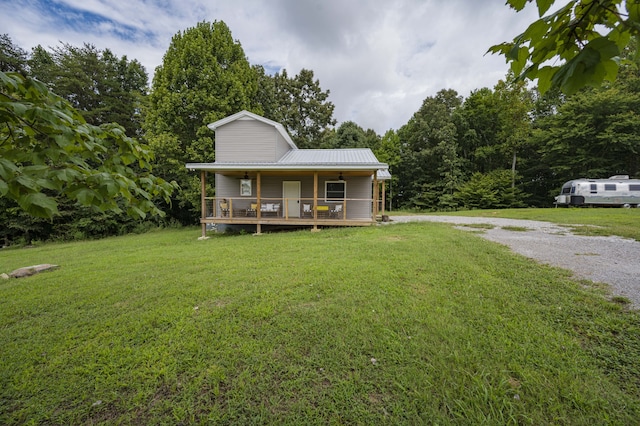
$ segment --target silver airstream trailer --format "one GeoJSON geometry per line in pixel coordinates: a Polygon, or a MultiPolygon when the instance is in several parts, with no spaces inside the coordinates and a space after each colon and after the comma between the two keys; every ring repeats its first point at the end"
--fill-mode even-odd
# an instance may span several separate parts
{"type": "Polygon", "coordinates": [[[584,178],[568,181],[562,187],[560,195],[555,197],[555,202],[556,206],[601,206],[640,207],[640,179],[630,179],[628,175],[616,175],[606,179],[588,179],[584,178]]]}

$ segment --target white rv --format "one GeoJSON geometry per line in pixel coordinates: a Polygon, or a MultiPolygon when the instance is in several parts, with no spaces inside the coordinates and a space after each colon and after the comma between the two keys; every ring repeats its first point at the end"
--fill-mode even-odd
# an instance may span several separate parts
{"type": "Polygon", "coordinates": [[[556,206],[603,206],[640,207],[640,179],[630,179],[628,175],[618,175],[605,179],[588,179],[584,178],[568,181],[562,187],[560,195],[554,198],[556,206]]]}

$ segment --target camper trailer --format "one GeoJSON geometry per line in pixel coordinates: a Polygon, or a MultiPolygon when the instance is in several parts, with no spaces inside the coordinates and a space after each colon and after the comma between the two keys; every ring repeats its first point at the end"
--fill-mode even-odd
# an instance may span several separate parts
{"type": "Polygon", "coordinates": [[[556,206],[597,206],[640,207],[640,179],[630,179],[628,175],[616,175],[606,179],[588,179],[584,178],[568,181],[562,186],[560,195],[554,198],[556,206]]]}

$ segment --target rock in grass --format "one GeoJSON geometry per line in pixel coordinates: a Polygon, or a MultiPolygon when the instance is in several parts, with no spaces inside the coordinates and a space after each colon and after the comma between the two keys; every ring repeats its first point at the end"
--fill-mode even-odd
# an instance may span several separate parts
{"type": "Polygon", "coordinates": [[[10,279],[10,276],[7,274],[6,273],[2,273],[1,275],[0,273],[0,279],[10,279]]]}
{"type": "Polygon", "coordinates": [[[20,278],[30,276],[41,272],[56,269],[60,266],[56,265],[50,264],[40,264],[38,265],[30,266],[17,269],[9,273],[9,277],[16,278],[20,278]]]}

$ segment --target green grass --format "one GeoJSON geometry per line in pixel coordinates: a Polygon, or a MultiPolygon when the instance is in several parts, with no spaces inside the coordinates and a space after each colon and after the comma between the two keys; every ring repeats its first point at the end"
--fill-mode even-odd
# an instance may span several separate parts
{"type": "Polygon", "coordinates": [[[503,226],[502,229],[504,230],[516,232],[528,232],[530,229],[526,227],[518,226],[503,226]]]}
{"type": "Polygon", "coordinates": [[[59,263],[60,269],[28,278],[0,281],[0,424],[540,424],[634,424],[640,416],[640,316],[617,302],[606,301],[598,287],[571,280],[566,272],[536,264],[480,237],[442,224],[414,223],[379,227],[217,237],[197,242],[198,229],[177,230],[0,252],[0,272],[38,263],[59,263]]]}
{"type": "MultiPolygon", "coordinates": [[[[640,241],[640,209],[636,208],[627,209],[619,208],[532,208],[528,209],[508,209],[486,210],[475,210],[455,212],[437,213],[432,214],[469,216],[480,217],[495,217],[530,220],[546,221],[569,226],[576,232],[584,235],[603,236],[616,235],[640,241]]],[[[400,211],[393,214],[400,215],[404,213],[400,211]]]]}

